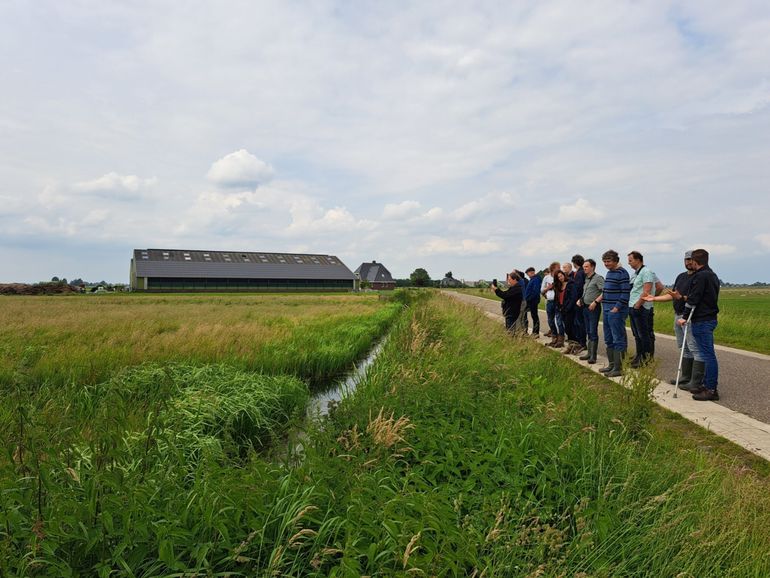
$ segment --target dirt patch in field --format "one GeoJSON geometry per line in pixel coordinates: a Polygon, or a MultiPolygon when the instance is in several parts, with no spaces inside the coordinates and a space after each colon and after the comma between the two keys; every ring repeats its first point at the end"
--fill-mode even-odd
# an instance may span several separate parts
{"type": "Polygon", "coordinates": [[[77,293],[78,289],[65,283],[46,283],[32,284],[13,283],[9,284],[0,284],[0,295],[46,295],[69,294],[77,293]]]}

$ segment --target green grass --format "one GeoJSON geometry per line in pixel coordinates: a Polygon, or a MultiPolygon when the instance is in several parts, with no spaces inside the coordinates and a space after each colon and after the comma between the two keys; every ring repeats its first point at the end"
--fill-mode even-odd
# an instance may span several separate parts
{"type": "Polygon", "coordinates": [[[473,309],[440,298],[415,303],[398,319],[381,355],[354,396],[345,399],[324,424],[303,434],[301,454],[293,437],[282,448],[274,438],[272,460],[244,438],[238,415],[256,406],[269,407],[265,395],[278,387],[299,404],[303,396],[288,377],[283,386],[262,387],[264,378],[231,366],[150,365],[128,369],[72,402],[73,432],[45,428],[45,404],[24,404],[30,396],[56,400],[33,388],[14,398],[4,419],[4,452],[0,458],[0,575],[265,576],[763,576],[770,574],[770,501],[768,464],[654,406],[645,394],[645,374],[625,390],[532,343],[508,339],[502,328],[473,309]]]}
{"type": "Polygon", "coordinates": [[[379,300],[376,295],[132,295],[92,298],[84,296],[60,297],[17,297],[4,299],[0,317],[0,393],[16,379],[20,370],[30,381],[62,385],[71,383],[92,384],[108,379],[122,368],[151,361],[160,363],[187,362],[202,364],[225,362],[246,370],[273,373],[291,373],[315,381],[323,381],[345,370],[371,347],[372,340],[383,333],[401,308],[400,302],[379,300]]]}

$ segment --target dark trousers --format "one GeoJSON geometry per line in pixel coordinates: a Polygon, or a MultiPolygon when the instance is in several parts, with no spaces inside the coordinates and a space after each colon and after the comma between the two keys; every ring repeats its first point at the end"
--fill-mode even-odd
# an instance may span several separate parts
{"type": "Polygon", "coordinates": [[[585,333],[589,341],[598,341],[598,325],[601,314],[601,310],[600,306],[596,306],[592,312],[587,306],[582,308],[583,317],[584,321],[585,333]]]}
{"type": "Polygon", "coordinates": [[[504,318],[505,320],[505,325],[506,329],[511,333],[515,333],[516,327],[516,322],[518,318],[517,316],[506,313],[504,318]]]}
{"type": "Polygon", "coordinates": [[[574,335],[574,340],[576,341],[585,347],[586,343],[586,334],[584,316],[585,307],[576,307],[574,317],[573,327],[574,335]]]}
{"type": "Polygon", "coordinates": [[[636,357],[642,359],[651,358],[653,353],[652,346],[652,342],[650,336],[651,332],[652,314],[652,309],[647,309],[642,306],[638,309],[632,307],[629,311],[630,322],[633,336],[636,342],[636,357]]]}
{"type": "Polygon", "coordinates": [[[526,305],[525,316],[527,312],[532,318],[532,323],[533,327],[532,334],[539,334],[540,329],[540,325],[538,309],[538,301],[526,301],[526,305]]]}

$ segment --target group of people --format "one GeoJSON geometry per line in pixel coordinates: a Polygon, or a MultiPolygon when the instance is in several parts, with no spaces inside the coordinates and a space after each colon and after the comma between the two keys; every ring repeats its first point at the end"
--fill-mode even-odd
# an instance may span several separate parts
{"type": "Polygon", "coordinates": [[[620,264],[620,256],[615,250],[608,250],[601,256],[606,275],[598,274],[596,260],[575,254],[569,263],[552,262],[540,275],[532,266],[522,272],[516,269],[506,275],[507,289],[503,290],[495,280],[490,288],[500,298],[506,327],[513,335],[527,335],[530,316],[532,321],[532,336],[538,339],[540,332],[539,304],[544,298],[548,330],[545,336],[552,338],[547,345],[556,348],[565,347],[563,353],[577,355],[591,365],[597,362],[599,320],[603,317],[603,332],[608,362],[600,371],[609,377],[621,376],[627,349],[626,320],[629,318],[636,349],[630,367],[637,368],[651,360],[655,355],[654,302],[672,301],[675,315],[674,332],[682,355],[681,374],[669,382],[693,394],[693,399],[701,401],[718,400],[718,367],[713,338],[718,313],[719,279],[709,266],[709,254],[704,248],[685,252],[683,272],[679,274],[671,288],[666,288],[654,272],[645,265],[643,255],[635,250],[626,255],[631,274],[620,264]]]}

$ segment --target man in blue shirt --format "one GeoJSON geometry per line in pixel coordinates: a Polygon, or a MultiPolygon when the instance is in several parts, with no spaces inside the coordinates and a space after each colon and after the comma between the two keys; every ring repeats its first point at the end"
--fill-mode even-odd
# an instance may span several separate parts
{"type": "Polygon", "coordinates": [[[540,293],[542,280],[533,267],[529,267],[525,272],[528,280],[524,294],[525,303],[526,307],[525,312],[525,320],[527,311],[531,315],[533,327],[532,334],[536,339],[539,335],[540,327],[538,308],[540,300],[540,293]]]}
{"type": "Polygon", "coordinates": [[[628,272],[619,264],[619,254],[613,250],[607,250],[601,258],[608,271],[605,280],[602,294],[594,301],[602,304],[604,322],[603,326],[605,344],[607,348],[608,365],[600,370],[609,377],[617,377],[622,375],[622,361],[627,348],[627,341],[625,323],[628,316],[628,306],[631,287],[628,272]]]}

